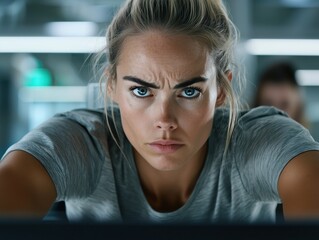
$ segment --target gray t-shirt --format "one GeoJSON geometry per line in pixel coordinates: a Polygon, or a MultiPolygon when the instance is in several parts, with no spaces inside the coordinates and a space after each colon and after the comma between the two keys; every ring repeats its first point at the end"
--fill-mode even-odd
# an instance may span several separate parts
{"type": "Polygon", "coordinates": [[[29,133],[18,142],[9,148],[6,154],[11,151],[19,149],[28,152],[34,156],[44,165],[56,186],[57,194],[57,201],[62,200],[66,202],[67,217],[72,221],[85,220],[132,222],[131,221],[170,223],[185,222],[203,222],[207,223],[226,222],[275,222],[275,207],[280,201],[277,186],[279,176],[285,165],[294,157],[303,152],[311,150],[319,150],[319,143],[315,142],[306,129],[289,118],[282,112],[274,108],[260,107],[252,110],[240,113],[228,150],[227,155],[223,157],[228,119],[228,110],[217,109],[214,117],[213,128],[208,143],[208,153],[204,166],[194,189],[186,203],[180,208],[172,212],[158,212],[151,208],[143,194],[133,156],[132,147],[126,138],[121,127],[119,111],[115,109],[114,115],[115,121],[109,116],[110,126],[114,135],[117,135],[117,141],[113,140],[112,135],[107,126],[103,109],[95,110],[79,109],[56,115],[29,133]],[[122,152],[117,145],[122,146],[122,152]]]}

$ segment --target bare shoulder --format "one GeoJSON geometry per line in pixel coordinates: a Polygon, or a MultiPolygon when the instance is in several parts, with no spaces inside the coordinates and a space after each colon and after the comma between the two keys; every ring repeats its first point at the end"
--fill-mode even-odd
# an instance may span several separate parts
{"type": "Polygon", "coordinates": [[[32,155],[23,151],[12,151],[0,162],[0,189],[1,193],[0,200],[0,215],[22,215],[43,216],[49,209],[56,197],[56,191],[53,183],[48,173],[39,161],[32,155]]]}
{"type": "Polygon", "coordinates": [[[283,203],[284,214],[286,219],[295,219],[300,220],[316,218],[314,219],[319,220],[319,190],[318,186],[319,178],[319,151],[309,151],[301,154],[292,159],[284,168],[280,176],[278,185],[279,193],[283,203]]]}

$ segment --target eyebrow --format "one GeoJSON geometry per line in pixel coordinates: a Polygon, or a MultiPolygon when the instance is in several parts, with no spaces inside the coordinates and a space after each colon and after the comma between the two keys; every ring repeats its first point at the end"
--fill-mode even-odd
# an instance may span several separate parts
{"type": "MultiPolygon", "coordinates": [[[[183,88],[198,82],[203,82],[207,81],[207,78],[199,76],[200,77],[195,77],[191,79],[187,80],[177,84],[172,88],[174,89],[178,89],[183,88]]],[[[136,77],[130,76],[125,76],[124,75],[123,80],[126,80],[134,82],[146,87],[152,88],[159,89],[160,87],[152,83],[150,83],[136,77]]]]}
{"type": "Polygon", "coordinates": [[[126,80],[134,82],[146,87],[152,88],[159,89],[159,86],[156,85],[152,83],[147,82],[136,77],[130,76],[125,76],[124,75],[123,80],[126,80]]]}
{"type": "Polygon", "coordinates": [[[207,78],[199,76],[200,77],[196,77],[182,82],[175,85],[174,88],[175,89],[183,88],[198,82],[203,82],[207,81],[207,78]]]}

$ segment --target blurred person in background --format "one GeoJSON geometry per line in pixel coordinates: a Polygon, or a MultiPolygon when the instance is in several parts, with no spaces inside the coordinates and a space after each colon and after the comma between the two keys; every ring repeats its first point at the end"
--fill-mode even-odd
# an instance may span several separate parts
{"type": "MultiPolygon", "coordinates": [[[[309,127],[308,121],[306,119],[304,111],[304,102],[296,76],[295,72],[295,68],[292,63],[285,61],[277,62],[270,65],[264,70],[260,76],[254,101],[252,107],[254,108],[260,106],[273,106],[284,111],[293,119],[305,127],[309,127]]],[[[283,213],[282,204],[278,204],[276,211],[277,213],[277,218],[280,222],[283,218],[283,213]]]]}
{"type": "Polygon", "coordinates": [[[278,62],[272,64],[266,68],[260,76],[254,101],[251,107],[266,106],[273,106],[282,110],[286,112],[290,117],[304,126],[307,127],[309,126],[305,116],[304,107],[304,102],[298,82],[296,77],[295,70],[294,66],[289,62],[278,62]]]}

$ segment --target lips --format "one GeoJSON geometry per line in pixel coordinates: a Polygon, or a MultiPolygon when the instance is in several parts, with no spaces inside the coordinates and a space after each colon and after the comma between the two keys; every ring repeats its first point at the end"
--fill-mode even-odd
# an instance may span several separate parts
{"type": "Polygon", "coordinates": [[[168,140],[158,140],[160,141],[155,141],[151,143],[147,144],[151,147],[151,149],[157,153],[164,154],[173,153],[175,152],[183,146],[183,145],[185,145],[178,141],[168,140]]]}

